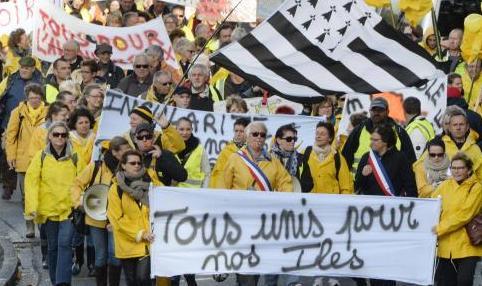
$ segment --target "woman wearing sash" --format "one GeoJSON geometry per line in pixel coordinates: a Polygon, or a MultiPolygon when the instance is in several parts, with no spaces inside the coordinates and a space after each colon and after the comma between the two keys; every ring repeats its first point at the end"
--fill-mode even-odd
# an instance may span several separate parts
{"type": "MultiPolygon", "coordinates": [[[[272,191],[291,192],[293,188],[291,176],[286,170],[283,165],[277,158],[273,158],[264,148],[267,135],[267,129],[264,123],[258,121],[250,123],[245,129],[246,139],[246,146],[242,148],[237,152],[231,155],[225,169],[225,186],[227,189],[242,190],[265,191],[272,191]]],[[[238,275],[238,281],[240,286],[256,286],[259,279],[259,275],[238,275]]]]}
{"type": "Polygon", "coordinates": [[[355,189],[359,194],[368,195],[417,197],[417,190],[414,173],[407,159],[404,154],[395,148],[396,138],[393,129],[387,125],[380,125],[374,129],[371,135],[371,150],[363,155],[357,170],[355,181],[355,189]]]}
{"type": "MultiPolygon", "coordinates": [[[[417,197],[417,189],[414,175],[410,163],[403,153],[396,149],[396,136],[392,128],[388,125],[378,125],[371,134],[371,150],[363,155],[357,169],[355,180],[355,189],[359,194],[366,195],[392,196],[417,197]]],[[[395,286],[397,281],[370,279],[370,286],[395,286]]],[[[361,283],[356,284],[361,285],[361,283]]]]}
{"type": "MultiPolygon", "coordinates": [[[[86,189],[95,184],[102,184],[110,186],[117,169],[120,159],[125,152],[131,149],[128,141],[124,137],[116,136],[108,143],[109,147],[104,151],[102,160],[90,163],[75,180],[72,190],[72,200],[75,208],[83,207],[83,196],[86,189]]],[[[115,286],[119,285],[121,269],[119,260],[114,257],[114,240],[111,226],[107,220],[97,220],[86,214],[85,218],[85,222],[89,227],[89,231],[92,238],[95,251],[95,274],[97,286],[106,286],[108,281],[110,286],[115,286]]]]}

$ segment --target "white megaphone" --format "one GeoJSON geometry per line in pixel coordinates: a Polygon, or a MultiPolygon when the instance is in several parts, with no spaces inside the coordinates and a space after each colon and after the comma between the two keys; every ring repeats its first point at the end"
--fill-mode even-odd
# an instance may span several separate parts
{"type": "Polygon", "coordinates": [[[96,220],[106,220],[107,218],[106,214],[107,210],[107,198],[108,194],[109,186],[104,184],[97,184],[93,185],[86,190],[83,199],[83,206],[85,211],[87,215],[96,220]]]}

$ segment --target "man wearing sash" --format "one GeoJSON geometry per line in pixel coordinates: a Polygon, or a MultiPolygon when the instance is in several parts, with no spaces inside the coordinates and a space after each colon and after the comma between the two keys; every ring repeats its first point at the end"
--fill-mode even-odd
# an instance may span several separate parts
{"type": "MultiPolygon", "coordinates": [[[[230,156],[225,168],[224,177],[225,188],[236,190],[271,191],[291,192],[293,188],[291,176],[286,170],[283,165],[278,159],[271,156],[265,149],[265,143],[267,135],[267,129],[263,122],[252,122],[245,128],[246,140],[246,146],[230,156]]],[[[240,286],[256,286],[259,279],[259,275],[238,275],[238,281],[240,286]]]]}

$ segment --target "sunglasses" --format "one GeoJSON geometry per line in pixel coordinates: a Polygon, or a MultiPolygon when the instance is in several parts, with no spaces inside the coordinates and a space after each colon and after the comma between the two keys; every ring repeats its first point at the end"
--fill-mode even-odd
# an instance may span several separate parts
{"type": "Polygon", "coordinates": [[[264,132],[253,132],[252,131],[251,136],[255,137],[259,137],[266,138],[266,133],[264,132]]]}
{"type": "Polygon", "coordinates": [[[163,83],[159,83],[164,86],[168,86],[172,84],[172,82],[167,82],[163,83]]]}
{"type": "Polygon", "coordinates": [[[437,157],[442,158],[443,158],[445,154],[443,153],[429,153],[429,156],[433,158],[437,157]]]}
{"type": "Polygon", "coordinates": [[[296,142],[298,139],[298,137],[294,136],[287,136],[289,137],[281,138],[281,139],[285,140],[289,143],[292,142],[296,142]]]}
{"type": "Polygon", "coordinates": [[[132,166],[140,166],[143,164],[139,161],[130,161],[132,162],[128,162],[126,163],[132,166]]]}
{"type": "Polygon", "coordinates": [[[53,137],[60,138],[66,138],[68,137],[68,133],[64,133],[54,132],[52,134],[53,137]]]}
{"type": "Polygon", "coordinates": [[[140,64],[139,65],[135,65],[135,68],[141,69],[140,68],[148,69],[149,67],[149,65],[148,64],[144,65],[140,64]]]}
{"type": "Polygon", "coordinates": [[[149,134],[147,135],[142,135],[136,136],[137,140],[142,141],[146,140],[150,140],[153,139],[153,135],[149,134]]]}

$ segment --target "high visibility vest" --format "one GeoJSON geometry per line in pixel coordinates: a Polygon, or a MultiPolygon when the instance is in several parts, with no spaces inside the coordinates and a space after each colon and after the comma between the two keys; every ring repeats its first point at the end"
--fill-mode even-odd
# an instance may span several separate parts
{"type": "Polygon", "coordinates": [[[47,103],[51,104],[52,103],[56,101],[57,96],[59,92],[59,90],[54,86],[50,84],[46,84],[46,99],[47,103]]]}
{"type": "Polygon", "coordinates": [[[212,98],[213,102],[217,102],[223,100],[223,98],[220,93],[213,85],[209,85],[209,88],[210,94],[212,98]]]}
{"type": "Polygon", "coordinates": [[[407,133],[410,135],[414,130],[418,129],[422,134],[427,141],[431,140],[435,137],[435,133],[434,129],[432,125],[429,121],[424,118],[420,118],[412,121],[406,128],[407,133]]]}
{"type": "Polygon", "coordinates": [[[204,149],[200,143],[194,150],[189,157],[184,166],[188,174],[187,180],[178,184],[178,187],[191,188],[199,188],[201,187],[205,177],[205,173],[202,172],[201,168],[201,164],[202,158],[204,151],[204,149]]]}
{"type": "MultiPolygon", "coordinates": [[[[371,135],[366,128],[367,127],[364,127],[361,132],[359,139],[359,145],[357,150],[354,155],[354,159],[352,169],[352,173],[355,174],[358,167],[358,165],[362,157],[365,153],[369,152],[370,148],[371,139],[371,135]]],[[[395,130],[395,128],[393,128],[394,131],[397,139],[396,146],[399,151],[401,148],[401,142],[398,136],[398,134],[395,130]]]]}

